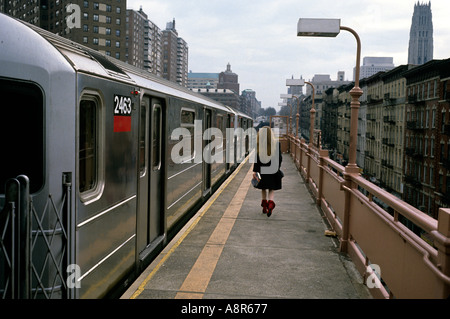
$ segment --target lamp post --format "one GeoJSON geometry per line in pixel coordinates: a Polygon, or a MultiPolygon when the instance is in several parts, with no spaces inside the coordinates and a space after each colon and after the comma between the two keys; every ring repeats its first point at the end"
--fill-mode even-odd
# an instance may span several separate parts
{"type": "Polygon", "coordinates": [[[313,139],[315,120],[315,112],[316,114],[315,105],[315,88],[314,86],[311,82],[305,81],[305,83],[311,86],[312,90],[312,106],[310,112],[310,133],[309,146],[312,147],[313,145],[313,139]]]}
{"type": "Polygon", "coordinates": [[[359,99],[363,92],[359,86],[360,68],[361,42],[358,34],[353,29],[340,25],[340,19],[308,19],[300,18],[297,27],[297,36],[329,37],[335,37],[339,34],[341,30],[347,31],[353,34],[356,39],[357,45],[355,76],[355,84],[352,90],[349,92],[351,96],[351,114],[350,135],[349,158],[349,162],[345,169],[345,173],[354,174],[359,173],[359,169],[356,163],[357,130],[358,122],[358,115],[360,104],[359,99]]]}

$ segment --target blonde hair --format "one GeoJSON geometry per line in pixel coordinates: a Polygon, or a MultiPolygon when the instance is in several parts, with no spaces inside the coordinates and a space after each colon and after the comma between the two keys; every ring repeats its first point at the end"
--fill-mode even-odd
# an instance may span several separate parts
{"type": "Polygon", "coordinates": [[[272,156],[272,150],[275,150],[276,146],[276,139],[275,135],[269,126],[264,126],[258,131],[257,140],[257,154],[259,155],[261,162],[265,163],[269,162],[272,156]]]}

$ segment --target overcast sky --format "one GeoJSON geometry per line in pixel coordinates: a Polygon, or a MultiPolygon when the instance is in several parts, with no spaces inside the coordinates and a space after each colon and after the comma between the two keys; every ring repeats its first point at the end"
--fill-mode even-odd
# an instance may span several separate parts
{"type": "MultiPolygon", "coordinates": [[[[227,63],[231,64],[232,71],[239,75],[240,90],[253,89],[264,108],[271,106],[279,110],[280,94],[286,93],[285,79],[293,77],[309,80],[316,74],[330,74],[332,80],[336,80],[338,71],[345,71],[345,79],[353,80],[353,70],[356,60],[356,42],[350,33],[343,31],[335,38],[305,38],[296,36],[298,18],[341,18],[341,25],[350,27],[358,32],[362,43],[362,58],[366,56],[384,56],[393,57],[395,66],[407,63],[409,35],[415,0],[348,0],[344,1],[330,0],[225,0],[127,0],[128,9],[138,10],[141,6],[150,19],[162,29],[166,29],[166,23],[175,18],[178,33],[189,45],[189,71],[198,72],[219,73],[225,70],[227,63]]],[[[432,0],[431,4],[434,32],[434,59],[450,59],[450,0],[432,0]]]]}

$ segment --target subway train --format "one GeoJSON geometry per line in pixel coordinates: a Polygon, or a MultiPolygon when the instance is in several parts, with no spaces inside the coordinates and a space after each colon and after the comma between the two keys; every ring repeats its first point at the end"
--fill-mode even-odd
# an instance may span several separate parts
{"type": "Polygon", "coordinates": [[[253,122],[250,116],[130,65],[31,25],[0,14],[0,122],[1,142],[0,193],[0,234],[2,238],[0,249],[0,295],[4,298],[113,298],[136,278],[250,152],[253,122]]]}

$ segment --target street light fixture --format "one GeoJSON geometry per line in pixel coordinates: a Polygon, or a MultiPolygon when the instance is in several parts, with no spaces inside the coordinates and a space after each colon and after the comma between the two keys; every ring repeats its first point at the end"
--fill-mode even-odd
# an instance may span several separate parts
{"type": "Polygon", "coordinates": [[[327,37],[336,37],[340,32],[340,19],[318,19],[300,18],[298,22],[297,31],[297,36],[327,37]]]}
{"type": "Polygon", "coordinates": [[[355,173],[355,174],[359,173],[359,169],[356,163],[357,130],[358,122],[358,114],[360,105],[359,98],[363,93],[359,86],[360,68],[361,42],[358,34],[353,29],[340,25],[340,19],[308,19],[300,18],[297,27],[297,36],[336,37],[340,32],[340,30],[344,30],[353,34],[357,43],[357,48],[355,74],[355,84],[352,90],[349,92],[352,98],[351,105],[350,143],[349,148],[349,162],[345,169],[345,172],[351,174],[355,173]]]}

